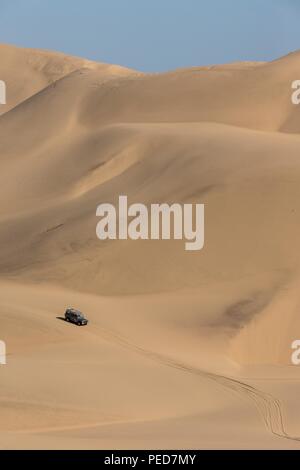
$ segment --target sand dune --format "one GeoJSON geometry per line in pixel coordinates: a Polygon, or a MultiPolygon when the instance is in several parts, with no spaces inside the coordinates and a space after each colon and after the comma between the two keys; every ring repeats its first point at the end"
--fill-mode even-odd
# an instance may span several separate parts
{"type": "Polygon", "coordinates": [[[131,447],[208,448],[299,448],[300,427],[296,407],[299,384],[299,370],[290,366],[291,344],[300,329],[298,292],[300,259],[296,246],[300,236],[299,211],[300,143],[297,107],[291,104],[291,83],[300,76],[299,52],[270,63],[245,63],[183,69],[161,74],[143,74],[120,67],[100,64],[51,52],[0,46],[0,77],[6,80],[12,96],[0,119],[0,292],[1,339],[7,341],[9,365],[1,367],[0,416],[0,447],[5,448],[127,448],[131,447]],[[96,206],[102,202],[116,202],[119,194],[127,194],[130,202],[189,202],[206,204],[205,248],[202,252],[186,253],[182,241],[99,241],[96,237],[96,206]],[[87,328],[78,329],[58,319],[69,304],[84,310],[91,321],[87,328]]]}
{"type": "Polygon", "coordinates": [[[0,108],[0,114],[6,112],[51,84],[73,72],[80,69],[97,70],[103,79],[109,76],[125,76],[136,72],[126,68],[110,64],[102,64],[76,57],[67,56],[61,53],[36,49],[29,49],[19,48],[4,44],[0,44],[0,55],[1,59],[0,68],[0,78],[6,82],[8,91],[7,105],[0,108]]]}

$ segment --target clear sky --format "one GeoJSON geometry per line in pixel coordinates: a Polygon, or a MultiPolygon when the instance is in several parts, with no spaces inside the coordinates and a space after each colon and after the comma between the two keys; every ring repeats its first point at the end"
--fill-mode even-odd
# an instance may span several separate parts
{"type": "Polygon", "coordinates": [[[105,62],[114,63],[145,71],[159,71],[188,66],[230,62],[238,60],[270,60],[300,48],[300,0],[83,0],[0,0],[0,42],[9,43],[26,47],[46,48],[105,62]]]}

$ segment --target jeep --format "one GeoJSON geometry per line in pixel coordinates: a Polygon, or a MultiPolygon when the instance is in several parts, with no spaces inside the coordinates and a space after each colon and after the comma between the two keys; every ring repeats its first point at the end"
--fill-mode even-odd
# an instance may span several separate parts
{"type": "Polygon", "coordinates": [[[79,326],[87,325],[88,323],[88,321],[81,312],[72,308],[68,308],[65,313],[65,321],[73,323],[79,326]]]}

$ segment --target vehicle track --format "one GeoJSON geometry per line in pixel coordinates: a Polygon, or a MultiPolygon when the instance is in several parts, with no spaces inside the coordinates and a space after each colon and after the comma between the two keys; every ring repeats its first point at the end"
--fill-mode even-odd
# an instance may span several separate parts
{"type": "Polygon", "coordinates": [[[286,431],[283,418],[282,406],[279,400],[268,393],[260,390],[248,384],[237,379],[209,372],[189,365],[183,362],[179,362],[168,356],[145,349],[135,344],[130,342],[125,338],[110,330],[101,328],[101,335],[124,348],[131,350],[149,359],[166,366],[210,380],[236,393],[241,397],[246,398],[252,402],[262,417],[266,427],[274,436],[294,441],[300,442],[300,437],[291,435],[286,431]]]}

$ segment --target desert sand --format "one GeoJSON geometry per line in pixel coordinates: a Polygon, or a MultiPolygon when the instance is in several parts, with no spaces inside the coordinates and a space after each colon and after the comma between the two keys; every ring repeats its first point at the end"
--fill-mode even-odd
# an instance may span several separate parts
{"type": "Polygon", "coordinates": [[[146,74],[113,65],[100,64],[58,53],[0,45],[0,78],[7,82],[7,105],[0,106],[0,337],[7,345],[7,365],[0,367],[0,449],[105,449],[150,448],[247,449],[255,448],[300,449],[300,368],[291,364],[291,343],[300,337],[300,252],[297,248],[300,235],[300,110],[291,103],[291,82],[300,78],[300,55],[299,51],[270,63],[243,63],[175,70],[160,74],[146,74]],[[204,203],[206,208],[205,249],[199,252],[185,252],[180,241],[99,241],[96,236],[96,207],[103,202],[115,203],[120,194],[127,194],[131,203],[204,203]],[[82,310],[91,322],[81,329],[60,319],[68,305],[82,310]]]}

